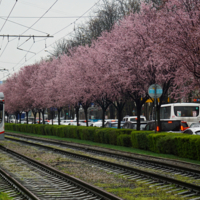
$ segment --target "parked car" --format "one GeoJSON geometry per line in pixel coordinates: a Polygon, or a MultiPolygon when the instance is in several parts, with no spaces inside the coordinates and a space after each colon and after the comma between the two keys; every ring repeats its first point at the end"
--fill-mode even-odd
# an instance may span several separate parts
{"type": "MultiPolygon", "coordinates": [[[[137,129],[137,122],[127,121],[126,121],[123,126],[122,128],[127,129],[137,129]]],[[[144,121],[140,122],[140,130],[144,130],[147,124],[147,121],[144,121]]]]}
{"type": "Polygon", "coordinates": [[[194,135],[200,135],[200,127],[193,127],[195,128],[190,128],[186,129],[183,133],[185,134],[194,135]]]}
{"type": "MultiPolygon", "coordinates": [[[[125,116],[123,119],[123,121],[137,121],[137,116],[125,116]]],[[[146,117],[142,115],[140,117],[140,121],[146,121],[146,117]]]]}
{"type": "Polygon", "coordinates": [[[200,127],[200,123],[192,123],[190,126],[190,128],[200,127]]]}
{"type": "Polygon", "coordinates": [[[60,124],[63,125],[70,125],[71,122],[74,122],[74,120],[61,120],[60,124]]]}
{"type": "MultiPolygon", "coordinates": [[[[187,123],[187,122],[179,120],[171,120],[173,119],[167,120],[168,119],[164,120],[165,119],[161,120],[160,119],[161,125],[160,130],[157,129],[157,131],[181,131],[181,132],[189,128],[188,124],[187,123]]],[[[155,130],[155,121],[149,121],[146,126],[145,129],[146,130],[155,130]]]]}
{"type": "MultiPolygon", "coordinates": [[[[102,120],[98,120],[98,121],[93,123],[93,126],[96,127],[102,127],[102,120]]],[[[118,120],[116,119],[105,119],[104,124],[105,126],[106,122],[118,122],[118,120]]]]}
{"type": "MultiPolygon", "coordinates": [[[[106,122],[105,127],[108,128],[118,128],[118,122],[106,122]]],[[[122,129],[122,125],[123,126],[125,122],[123,121],[122,120],[120,126],[122,129]]]]}
{"type": "MultiPolygon", "coordinates": [[[[27,121],[23,120],[21,120],[21,124],[27,124],[27,121]]],[[[19,121],[19,123],[20,123],[20,122],[19,121]]]]}
{"type": "MultiPolygon", "coordinates": [[[[86,120],[79,120],[80,127],[81,126],[86,126],[86,120]]],[[[88,126],[91,126],[93,124],[92,121],[88,120],[88,126]]]]}

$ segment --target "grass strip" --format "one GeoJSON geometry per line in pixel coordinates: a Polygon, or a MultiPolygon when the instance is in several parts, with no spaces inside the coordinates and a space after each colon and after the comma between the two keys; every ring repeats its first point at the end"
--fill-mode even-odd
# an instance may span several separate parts
{"type": "Polygon", "coordinates": [[[185,158],[180,158],[180,157],[168,154],[162,154],[156,153],[149,151],[139,149],[128,147],[118,146],[106,144],[91,142],[93,141],[80,140],[72,138],[63,138],[55,136],[51,136],[41,135],[29,133],[22,132],[16,131],[10,131],[10,130],[6,132],[14,133],[18,133],[20,134],[27,135],[37,137],[45,138],[49,139],[53,139],[63,141],[75,143],[84,144],[92,146],[107,148],[116,150],[121,151],[133,153],[140,154],[144,155],[157,157],[162,158],[166,158],[171,159],[178,160],[194,164],[200,164],[200,161],[193,160],[185,158]]]}
{"type": "Polygon", "coordinates": [[[6,193],[0,192],[0,200],[13,200],[13,198],[9,197],[6,193]]]}

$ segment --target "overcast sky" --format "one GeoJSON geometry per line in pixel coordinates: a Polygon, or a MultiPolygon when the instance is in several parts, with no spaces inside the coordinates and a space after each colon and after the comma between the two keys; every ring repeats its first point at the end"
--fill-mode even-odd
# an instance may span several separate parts
{"type": "Polygon", "coordinates": [[[24,66],[40,61],[42,57],[44,58],[50,55],[47,51],[52,52],[52,47],[54,46],[55,42],[64,37],[69,40],[70,34],[74,29],[74,23],[76,28],[81,23],[85,23],[89,18],[84,17],[77,19],[85,13],[85,16],[91,16],[95,8],[97,8],[97,3],[102,3],[102,0],[33,0],[0,0],[0,35],[5,35],[4,37],[0,36],[0,69],[4,68],[10,71],[0,71],[0,81],[7,79],[9,73],[11,75],[20,70],[24,66]],[[11,35],[47,36],[48,34],[54,38],[39,38],[11,37],[11,35]],[[10,35],[10,37],[6,36],[10,35]]]}

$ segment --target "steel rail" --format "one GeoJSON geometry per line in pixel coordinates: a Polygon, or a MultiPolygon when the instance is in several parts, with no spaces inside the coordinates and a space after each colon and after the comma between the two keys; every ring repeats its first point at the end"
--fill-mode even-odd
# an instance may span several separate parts
{"type": "MultiPolygon", "coordinates": [[[[199,174],[199,179],[200,177],[200,164],[199,166],[199,170],[193,169],[188,167],[178,166],[174,164],[168,163],[163,163],[163,160],[161,161],[152,160],[144,158],[140,158],[133,156],[135,155],[129,156],[122,153],[124,152],[117,153],[109,152],[108,149],[104,150],[105,149],[99,150],[98,150],[95,148],[88,146],[83,146],[74,144],[68,143],[61,141],[56,141],[39,138],[24,136],[17,134],[6,133],[6,134],[17,137],[22,138],[29,139],[42,142],[55,144],[56,145],[64,145],[64,146],[79,150],[95,153],[102,155],[105,155],[118,158],[121,159],[131,160],[136,161],[143,162],[148,164],[152,164],[156,166],[163,166],[179,170],[187,171],[187,172],[199,174]]],[[[190,164],[182,161],[178,161],[179,163],[188,164],[190,164]]],[[[150,156],[148,157],[153,158],[155,158],[156,157],[150,156]]],[[[170,161],[173,161],[169,159],[167,159],[170,161]]],[[[9,140],[10,138],[7,137],[9,140]]],[[[4,137],[6,138],[6,136],[4,137]]],[[[138,155],[137,153],[136,155],[138,155]]]]}
{"type": "Polygon", "coordinates": [[[1,168],[0,169],[0,173],[2,176],[6,181],[7,183],[8,181],[9,185],[12,185],[14,191],[15,190],[16,190],[24,196],[24,199],[39,200],[39,198],[38,198],[29,190],[20,183],[9,174],[1,168]]]}
{"type": "Polygon", "coordinates": [[[85,155],[81,155],[76,153],[73,153],[55,148],[46,146],[39,144],[29,142],[21,140],[17,140],[9,138],[12,140],[28,144],[34,146],[40,147],[59,153],[83,160],[96,164],[103,167],[106,166],[106,168],[123,171],[124,173],[135,174],[140,176],[144,178],[152,179],[158,182],[162,182],[166,184],[170,184],[175,185],[182,188],[188,189],[195,192],[198,196],[200,193],[200,186],[189,183],[188,183],[171,178],[165,176],[150,172],[123,165],[95,158],[90,157],[85,155]]]}
{"type": "Polygon", "coordinates": [[[63,180],[63,179],[70,183],[75,185],[82,189],[87,191],[99,197],[103,200],[122,200],[122,199],[114,195],[99,188],[85,182],[79,179],[61,172],[55,169],[40,162],[23,155],[13,151],[9,149],[2,146],[0,146],[0,149],[17,157],[25,161],[34,166],[39,168],[44,171],[49,173],[54,176],[63,180]]]}

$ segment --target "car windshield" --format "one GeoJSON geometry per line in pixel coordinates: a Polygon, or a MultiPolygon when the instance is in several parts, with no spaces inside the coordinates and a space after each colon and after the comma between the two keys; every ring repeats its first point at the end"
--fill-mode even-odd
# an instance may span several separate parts
{"type": "Polygon", "coordinates": [[[196,127],[200,127],[200,124],[191,124],[192,125],[189,127],[194,127],[192,128],[196,127]]]}

